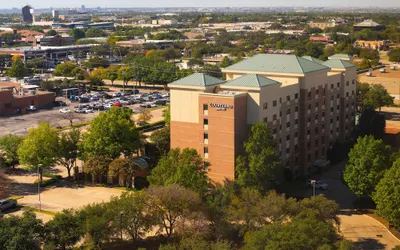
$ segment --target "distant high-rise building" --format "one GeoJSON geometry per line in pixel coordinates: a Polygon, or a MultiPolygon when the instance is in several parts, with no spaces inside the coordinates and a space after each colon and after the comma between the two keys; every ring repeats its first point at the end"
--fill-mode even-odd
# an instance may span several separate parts
{"type": "Polygon", "coordinates": [[[84,10],[86,9],[85,5],[81,5],[81,9],[84,10]]]}
{"type": "Polygon", "coordinates": [[[59,19],[60,11],[58,10],[52,10],[52,15],[54,20],[58,20],[59,19]]]}
{"type": "Polygon", "coordinates": [[[25,23],[32,23],[33,21],[33,16],[31,12],[33,8],[29,5],[25,5],[22,9],[22,22],[25,23]]]}

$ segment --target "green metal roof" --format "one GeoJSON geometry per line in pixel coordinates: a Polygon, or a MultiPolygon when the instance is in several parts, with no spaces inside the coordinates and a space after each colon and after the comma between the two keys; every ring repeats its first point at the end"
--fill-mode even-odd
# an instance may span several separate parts
{"type": "Polygon", "coordinates": [[[235,70],[248,71],[263,72],[278,73],[301,74],[308,73],[316,71],[328,69],[326,66],[322,65],[294,55],[272,54],[259,54],[250,58],[228,67],[224,70],[235,70]]]}
{"type": "Polygon", "coordinates": [[[311,56],[305,56],[301,57],[303,58],[316,63],[321,64],[323,65],[324,61],[318,59],[311,56]]]}
{"type": "Polygon", "coordinates": [[[188,86],[197,87],[202,87],[211,86],[223,83],[224,81],[220,79],[213,77],[203,73],[195,73],[180,79],[169,84],[174,85],[188,86]]]}
{"type": "Polygon", "coordinates": [[[222,85],[230,86],[247,87],[261,87],[278,84],[280,83],[269,78],[265,77],[255,74],[248,74],[226,82],[222,85]]]}
{"type": "Polygon", "coordinates": [[[351,59],[351,56],[347,54],[334,54],[334,55],[327,57],[330,59],[337,59],[346,58],[351,59]]]}
{"type": "Polygon", "coordinates": [[[355,65],[345,60],[336,59],[332,59],[324,62],[324,65],[330,68],[337,68],[344,69],[349,68],[356,67],[355,65]]]}

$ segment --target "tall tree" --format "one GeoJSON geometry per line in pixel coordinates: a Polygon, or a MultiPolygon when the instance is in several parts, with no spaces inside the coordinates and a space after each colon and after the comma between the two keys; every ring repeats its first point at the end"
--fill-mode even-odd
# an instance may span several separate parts
{"type": "Polygon", "coordinates": [[[127,109],[121,109],[117,107],[113,107],[107,112],[102,112],[96,118],[91,121],[90,126],[85,134],[83,135],[82,150],[85,157],[92,156],[100,156],[100,155],[109,157],[113,159],[118,157],[122,154],[128,156],[139,147],[139,136],[137,130],[136,132],[134,121],[131,119],[132,111],[127,109]]]}
{"type": "Polygon", "coordinates": [[[399,63],[400,61],[400,48],[395,48],[397,49],[393,49],[389,52],[388,56],[389,54],[389,61],[399,63]]]}
{"type": "Polygon", "coordinates": [[[272,186],[281,180],[283,172],[282,164],[276,150],[277,144],[265,123],[261,122],[257,122],[252,126],[250,135],[244,145],[244,147],[246,154],[242,155],[237,158],[237,165],[236,169],[237,173],[237,181],[241,186],[254,188],[262,192],[269,190],[272,186]]]}
{"type": "Polygon", "coordinates": [[[357,127],[358,136],[372,135],[376,138],[382,138],[385,133],[386,122],[385,117],[383,114],[381,114],[373,109],[372,109],[368,107],[364,109],[363,109],[360,115],[359,121],[357,127]]]}
{"type": "Polygon", "coordinates": [[[24,77],[28,75],[28,70],[20,57],[19,57],[14,60],[13,61],[11,68],[8,69],[7,73],[9,77],[13,77],[20,78],[24,77]]]}
{"type": "Polygon", "coordinates": [[[72,29],[69,31],[69,35],[74,37],[75,41],[76,41],[82,38],[85,38],[85,32],[81,29],[74,29],[76,28],[72,29]]]}
{"type": "Polygon", "coordinates": [[[79,218],[74,210],[68,209],[56,214],[53,219],[46,223],[45,228],[45,245],[50,245],[54,246],[58,249],[64,250],[74,245],[80,240],[83,235],[82,225],[83,221],[79,218]]]}
{"type": "Polygon", "coordinates": [[[40,123],[39,127],[30,129],[27,135],[21,144],[18,150],[18,156],[21,164],[27,167],[32,170],[36,170],[40,166],[39,170],[40,176],[40,181],[42,181],[43,171],[47,171],[51,169],[56,162],[57,153],[58,145],[58,136],[57,132],[53,129],[49,123],[40,123]]]}
{"type": "Polygon", "coordinates": [[[122,176],[122,182],[124,183],[119,183],[124,186],[126,180],[126,186],[130,188],[132,187],[132,179],[135,174],[139,169],[139,168],[136,163],[133,162],[132,159],[128,158],[119,158],[115,159],[110,163],[108,171],[108,175],[112,177],[120,177],[120,181],[122,176]]]}
{"type": "Polygon", "coordinates": [[[18,161],[18,149],[23,140],[23,138],[19,136],[10,134],[0,138],[0,149],[5,157],[6,163],[13,166],[13,168],[18,161]]]}
{"type": "Polygon", "coordinates": [[[66,168],[68,173],[68,177],[71,177],[71,169],[75,166],[78,155],[79,150],[78,143],[80,142],[81,136],[79,129],[74,128],[69,131],[64,133],[61,133],[59,140],[58,148],[57,153],[57,162],[62,165],[66,168]]]}
{"type": "Polygon", "coordinates": [[[145,108],[141,109],[139,114],[138,121],[147,122],[148,122],[152,119],[153,115],[151,114],[150,110],[149,110],[145,108]]]}
{"type": "Polygon", "coordinates": [[[113,197],[110,202],[107,206],[112,218],[113,229],[114,227],[119,234],[121,228],[123,232],[123,235],[127,235],[130,239],[135,240],[143,238],[146,234],[150,232],[157,223],[156,218],[156,214],[149,213],[149,195],[144,191],[139,191],[137,192],[125,192],[119,197],[113,197]]]}
{"type": "Polygon", "coordinates": [[[351,190],[358,196],[367,195],[371,195],[375,187],[383,176],[385,171],[390,167],[390,146],[385,145],[382,140],[378,140],[371,136],[359,137],[356,144],[354,145],[349,154],[349,159],[344,171],[344,179],[351,190]]]}
{"type": "Polygon", "coordinates": [[[158,130],[151,134],[150,139],[155,145],[157,149],[161,156],[167,155],[170,149],[170,130],[169,126],[167,126],[163,128],[159,130],[158,130]]]}
{"type": "Polygon", "coordinates": [[[376,191],[373,195],[373,199],[377,205],[377,213],[382,216],[392,224],[397,227],[400,227],[400,172],[400,158],[394,162],[392,167],[386,172],[384,176],[379,182],[375,188],[376,191]]]}
{"type": "Polygon", "coordinates": [[[161,158],[156,167],[152,170],[151,174],[148,178],[151,185],[158,186],[173,184],[178,184],[184,187],[195,191],[203,195],[207,191],[208,185],[208,181],[205,169],[204,162],[202,158],[195,149],[186,148],[181,151],[180,149],[171,149],[167,155],[161,158]]]}
{"type": "Polygon", "coordinates": [[[370,87],[369,91],[366,93],[364,101],[364,105],[368,106],[374,109],[379,109],[379,111],[381,111],[381,107],[386,106],[392,105],[394,99],[381,84],[372,84],[370,87]]]}
{"type": "Polygon", "coordinates": [[[157,218],[158,223],[160,226],[160,231],[165,230],[167,237],[171,237],[174,232],[178,220],[182,221],[193,211],[198,210],[201,203],[201,201],[197,193],[176,184],[166,186],[160,187],[151,187],[148,191],[150,196],[151,206],[149,212],[154,214],[157,218]]]}

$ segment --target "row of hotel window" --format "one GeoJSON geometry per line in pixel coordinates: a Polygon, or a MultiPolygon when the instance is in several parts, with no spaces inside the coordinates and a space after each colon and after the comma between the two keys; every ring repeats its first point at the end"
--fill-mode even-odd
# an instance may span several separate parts
{"type": "MultiPolygon", "coordinates": [[[[267,109],[268,107],[268,102],[267,102],[263,104],[263,109],[267,109]]],[[[277,100],[274,100],[273,103],[273,107],[276,107],[277,105],[277,100]]],[[[354,90],[352,90],[351,95],[352,96],[356,95],[355,94],[354,90]]],[[[349,97],[349,92],[346,92],[346,97],[349,97]]],[[[290,101],[290,96],[287,96],[287,101],[290,101]]],[[[298,97],[298,94],[295,94],[295,99],[299,98],[298,97]]],[[[339,99],[340,98],[340,94],[337,94],[337,98],[339,99]]],[[[333,94],[331,97],[331,100],[335,99],[334,98],[333,94]]],[[[282,103],[282,98],[280,98],[280,103],[282,103]]],[[[323,104],[325,104],[325,99],[323,99],[323,104]]],[[[309,92],[309,97],[311,96],[311,92],[309,92]]],[[[318,95],[318,90],[317,93],[318,95]]]]}

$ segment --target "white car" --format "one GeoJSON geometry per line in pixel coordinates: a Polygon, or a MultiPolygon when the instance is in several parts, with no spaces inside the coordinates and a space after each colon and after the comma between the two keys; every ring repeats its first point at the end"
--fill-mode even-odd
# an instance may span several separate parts
{"type": "Polygon", "coordinates": [[[27,111],[36,111],[37,109],[35,106],[31,105],[27,108],[27,111]]]}
{"type": "MultiPolygon", "coordinates": [[[[320,181],[315,181],[315,187],[316,189],[320,189],[327,190],[328,188],[328,184],[325,183],[320,181]]],[[[313,185],[312,180],[308,180],[306,186],[309,187],[313,187],[313,185]]]]}
{"type": "Polygon", "coordinates": [[[58,111],[61,113],[69,113],[72,111],[67,108],[63,108],[58,111]]]}

